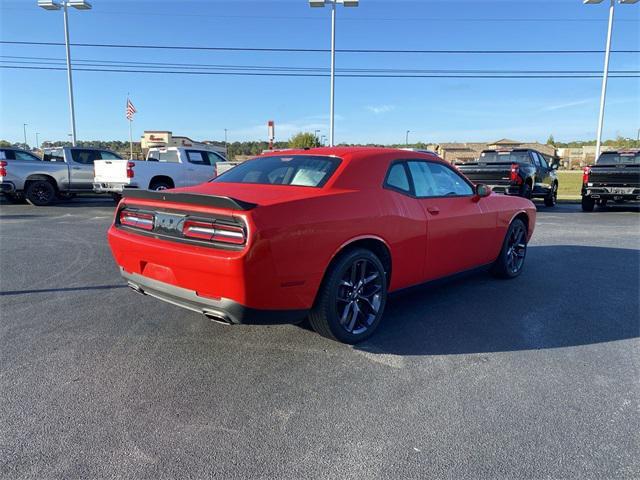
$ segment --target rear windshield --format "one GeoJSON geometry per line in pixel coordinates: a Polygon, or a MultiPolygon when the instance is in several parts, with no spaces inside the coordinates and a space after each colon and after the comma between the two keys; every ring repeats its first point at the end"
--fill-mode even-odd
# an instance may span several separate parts
{"type": "Polygon", "coordinates": [[[621,153],[615,152],[609,153],[602,153],[599,158],[597,162],[598,165],[606,165],[629,164],[640,164],[640,152],[621,153]]]}
{"type": "Polygon", "coordinates": [[[498,162],[519,163],[530,163],[530,158],[528,152],[524,151],[516,151],[510,152],[482,152],[479,159],[479,163],[494,163],[498,162]]]}
{"type": "Polygon", "coordinates": [[[43,160],[45,161],[56,162],[64,162],[64,156],[63,149],[52,149],[50,150],[46,150],[44,151],[43,160]]]}
{"type": "Polygon", "coordinates": [[[337,158],[329,157],[295,155],[288,156],[278,156],[260,157],[243,163],[215,178],[211,182],[230,183],[241,183],[322,187],[335,171],[340,162],[337,158]]]}

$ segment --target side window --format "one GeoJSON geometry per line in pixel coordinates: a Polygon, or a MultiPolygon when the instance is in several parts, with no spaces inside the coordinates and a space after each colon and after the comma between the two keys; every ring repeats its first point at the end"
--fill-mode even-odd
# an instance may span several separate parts
{"type": "Polygon", "coordinates": [[[15,159],[15,154],[13,150],[0,150],[0,160],[6,160],[4,159],[11,160],[15,159]]]}
{"type": "Polygon", "coordinates": [[[436,196],[436,186],[427,162],[419,161],[412,161],[407,163],[412,177],[416,196],[421,197],[427,197],[436,196]]]}
{"type": "Polygon", "coordinates": [[[392,165],[388,173],[385,185],[398,190],[405,192],[410,192],[410,186],[404,162],[402,163],[396,163],[392,165]]]}
{"type": "Polygon", "coordinates": [[[93,164],[94,160],[98,159],[98,152],[94,150],[87,150],[75,149],[71,151],[72,158],[74,162],[82,164],[93,164]]]}
{"type": "Polygon", "coordinates": [[[208,156],[210,164],[212,165],[218,162],[222,162],[227,161],[224,157],[213,152],[206,152],[208,156]]]}
{"type": "Polygon", "coordinates": [[[535,152],[530,152],[530,154],[533,160],[533,162],[536,167],[540,167],[540,161],[537,153],[535,152]]]}
{"type": "Polygon", "coordinates": [[[473,191],[470,185],[456,172],[444,165],[430,162],[427,164],[431,174],[435,188],[435,196],[461,196],[472,195],[473,191]]]}
{"type": "Polygon", "coordinates": [[[41,161],[41,159],[36,156],[26,152],[19,151],[15,151],[15,159],[20,160],[27,160],[32,161],[36,160],[37,161],[41,161]]]}
{"type": "Polygon", "coordinates": [[[100,153],[101,159],[106,160],[117,160],[122,159],[121,157],[112,152],[106,151],[100,151],[100,153]]]}
{"type": "Polygon", "coordinates": [[[548,169],[549,167],[547,162],[543,155],[539,154],[538,154],[540,161],[541,166],[545,169],[548,169]]]}
{"type": "Polygon", "coordinates": [[[205,152],[190,150],[186,151],[188,162],[190,163],[200,165],[210,165],[208,157],[205,152]]]}

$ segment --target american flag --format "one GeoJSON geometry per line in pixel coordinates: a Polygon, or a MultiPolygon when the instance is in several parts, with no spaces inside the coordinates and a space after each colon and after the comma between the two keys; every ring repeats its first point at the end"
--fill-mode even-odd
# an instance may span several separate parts
{"type": "Polygon", "coordinates": [[[137,111],[132,103],[128,97],[127,99],[126,114],[126,118],[131,121],[133,118],[133,116],[137,111]]]}

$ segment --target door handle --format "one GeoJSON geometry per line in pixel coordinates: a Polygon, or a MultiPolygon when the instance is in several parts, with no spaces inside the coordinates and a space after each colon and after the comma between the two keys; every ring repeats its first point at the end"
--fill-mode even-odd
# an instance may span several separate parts
{"type": "Polygon", "coordinates": [[[427,211],[433,215],[436,215],[440,213],[440,209],[437,207],[427,207],[427,211]]]}
{"type": "Polygon", "coordinates": [[[72,167],[73,170],[79,170],[82,168],[80,167],[72,167]]]}

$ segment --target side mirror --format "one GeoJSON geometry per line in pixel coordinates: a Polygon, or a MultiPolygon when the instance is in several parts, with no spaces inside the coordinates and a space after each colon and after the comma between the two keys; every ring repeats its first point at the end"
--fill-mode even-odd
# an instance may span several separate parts
{"type": "Polygon", "coordinates": [[[551,169],[554,170],[558,170],[559,166],[559,164],[558,163],[554,163],[551,165],[551,169]]]}
{"type": "Polygon", "coordinates": [[[475,193],[478,198],[478,199],[483,198],[489,196],[492,192],[491,188],[488,186],[484,184],[477,184],[475,187],[475,193]]]}

